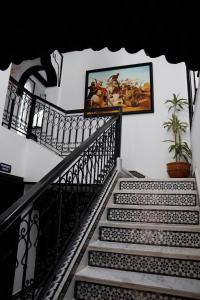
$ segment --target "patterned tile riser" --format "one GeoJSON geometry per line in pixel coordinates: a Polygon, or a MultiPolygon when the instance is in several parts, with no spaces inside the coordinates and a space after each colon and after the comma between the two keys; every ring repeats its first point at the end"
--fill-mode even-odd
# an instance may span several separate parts
{"type": "MultiPolygon", "coordinates": [[[[135,290],[126,288],[122,288],[117,286],[112,286],[101,284],[81,281],[77,281],[75,287],[75,299],[80,300],[135,300],[189,300],[188,298],[177,296],[170,295],[148,291],[135,290]]],[[[191,300],[193,299],[191,297],[190,300],[191,300]]]]}
{"type": "Polygon", "coordinates": [[[190,224],[194,225],[199,224],[199,212],[197,211],[191,211],[169,210],[155,210],[127,209],[109,208],[107,212],[107,218],[109,221],[132,222],[140,222],[153,223],[176,224],[190,224]]]}
{"type": "Polygon", "coordinates": [[[100,227],[100,231],[99,236],[101,241],[105,241],[125,243],[141,244],[150,245],[166,246],[173,247],[183,247],[196,248],[200,248],[200,232],[190,232],[170,231],[162,230],[140,229],[121,228],[107,227],[100,227]]]}
{"type": "Polygon", "coordinates": [[[143,190],[189,190],[195,190],[195,183],[193,182],[185,181],[187,182],[181,181],[174,182],[166,181],[121,181],[120,184],[120,189],[124,189],[143,190]]]}
{"type": "Polygon", "coordinates": [[[115,193],[114,196],[114,203],[117,204],[138,205],[160,205],[181,206],[195,206],[196,204],[196,195],[192,194],[162,194],[147,194],[143,193],[139,194],[129,193],[115,193]]]}
{"type": "Polygon", "coordinates": [[[135,255],[120,253],[97,251],[89,250],[89,265],[95,267],[99,267],[113,269],[135,272],[139,272],[153,274],[182,277],[187,278],[196,279],[200,279],[200,261],[193,260],[189,260],[161,257],[145,256],[135,255]]]}

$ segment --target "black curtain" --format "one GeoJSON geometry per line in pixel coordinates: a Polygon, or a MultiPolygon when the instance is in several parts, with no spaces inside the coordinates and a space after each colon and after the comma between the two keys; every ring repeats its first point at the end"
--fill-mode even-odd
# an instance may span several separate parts
{"type": "Polygon", "coordinates": [[[199,34],[199,20],[197,3],[193,0],[189,2],[176,0],[172,1],[158,1],[154,0],[150,1],[101,1],[101,2],[85,0],[86,1],[68,1],[63,4],[59,3],[53,3],[47,7],[39,7],[33,2],[23,8],[16,4],[10,5],[9,9],[1,11],[2,18],[0,18],[1,37],[0,58],[0,70],[7,69],[11,61],[17,64],[26,59],[32,59],[46,55],[57,49],[62,53],[90,48],[94,50],[99,50],[107,47],[112,51],[116,51],[124,47],[129,53],[134,53],[142,49],[151,57],[156,57],[164,54],[169,63],[185,62],[188,68],[192,70],[200,70],[200,43],[198,42],[199,34]]]}

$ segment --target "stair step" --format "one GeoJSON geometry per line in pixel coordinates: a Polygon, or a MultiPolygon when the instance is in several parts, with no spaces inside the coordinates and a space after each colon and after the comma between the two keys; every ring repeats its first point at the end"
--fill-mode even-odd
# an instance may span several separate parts
{"type": "Polygon", "coordinates": [[[196,206],[197,204],[197,195],[196,191],[191,191],[191,193],[183,193],[179,192],[171,193],[173,192],[168,193],[164,192],[165,193],[155,192],[157,193],[153,192],[152,191],[148,193],[146,191],[142,192],[133,192],[129,193],[125,192],[115,192],[114,195],[114,203],[116,204],[133,205],[155,205],[176,206],[196,206]]]}
{"type": "Polygon", "coordinates": [[[118,243],[113,246],[112,243],[100,242],[96,242],[96,245],[89,245],[88,260],[89,266],[105,268],[124,271],[145,273],[162,275],[167,276],[174,276],[193,279],[200,279],[200,258],[198,249],[173,248],[171,247],[160,247],[141,245],[122,244],[118,243]]]}
{"type": "Polygon", "coordinates": [[[153,299],[166,300],[200,299],[200,236],[199,213],[199,199],[196,188],[196,178],[151,179],[147,178],[120,178],[99,224],[99,237],[93,236],[99,240],[89,243],[83,265],[87,256],[88,258],[87,267],[76,273],[75,278],[75,299],[84,300],[129,300],[153,299]]]}
{"type": "Polygon", "coordinates": [[[125,254],[135,255],[152,256],[168,258],[181,259],[187,259],[196,260],[200,262],[200,253],[199,249],[192,248],[170,247],[163,246],[149,245],[132,244],[128,243],[124,243],[116,242],[114,243],[106,241],[101,241],[97,241],[91,242],[88,249],[90,250],[97,251],[110,252],[114,253],[115,252],[125,254]]]}
{"type": "Polygon", "coordinates": [[[188,179],[188,178],[184,179],[180,178],[163,180],[161,179],[146,179],[148,178],[141,179],[130,178],[126,179],[120,179],[119,182],[119,186],[120,190],[148,190],[195,190],[196,188],[196,182],[194,178],[192,178],[188,179]]]}
{"type": "Polygon", "coordinates": [[[91,300],[91,299],[112,300],[123,300],[127,299],[132,300],[139,300],[143,299],[150,300],[154,299],[161,300],[185,300],[189,298],[192,299],[200,299],[200,285],[198,280],[156,275],[152,275],[135,272],[132,273],[123,271],[101,268],[86,267],[77,273],[75,289],[76,299],[91,300]]]}
{"type": "Polygon", "coordinates": [[[186,225],[172,224],[161,224],[143,223],[137,223],[110,221],[106,220],[102,220],[99,222],[99,226],[115,227],[122,228],[137,228],[146,229],[165,230],[179,231],[194,232],[200,232],[200,226],[199,224],[195,225],[191,225],[191,226],[186,224],[186,225]]]}
{"type": "Polygon", "coordinates": [[[137,206],[133,208],[129,206],[125,208],[121,205],[114,205],[117,207],[108,207],[107,212],[107,218],[109,221],[128,222],[140,222],[153,223],[176,224],[182,224],[195,225],[199,224],[199,212],[196,208],[192,207],[176,207],[176,209],[170,207],[166,209],[166,207],[159,207],[154,206],[150,207],[146,206],[137,206]]]}
{"type": "Polygon", "coordinates": [[[183,247],[196,248],[200,248],[200,232],[177,231],[173,230],[154,229],[132,228],[124,227],[126,228],[111,226],[99,226],[99,239],[102,241],[139,244],[150,245],[166,246],[171,247],[183,247]]]}

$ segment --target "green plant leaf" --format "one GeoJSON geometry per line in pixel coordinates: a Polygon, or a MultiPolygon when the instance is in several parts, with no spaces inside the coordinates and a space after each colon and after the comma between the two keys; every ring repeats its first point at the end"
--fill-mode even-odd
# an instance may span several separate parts
{"type": "Polygon", "coordinates": [[[169,153],[172,153],[173,157],[176,161],[180,161],[183,160],[188,161],[192,156],[192,152],[190,148],[186,142],[182,141],[182,135],[185,134],[187,129],[189,125],[186,121],[181,121],[178,117],[178,113],[185,108],[188,104],[188,103],[187,99],[179,97],[178,93],[177,96],[174,92],[173,95],[172,99],[166,99],[165,104],[169,105],[168,112],[172,111],[172,113],[168,120],[163,123],[162,125],[167,131],[172,133],[173,137],[174,138],[170,139],[164,140],[164,142],[169,142],[173,144],[168,147],[169,153]]]}

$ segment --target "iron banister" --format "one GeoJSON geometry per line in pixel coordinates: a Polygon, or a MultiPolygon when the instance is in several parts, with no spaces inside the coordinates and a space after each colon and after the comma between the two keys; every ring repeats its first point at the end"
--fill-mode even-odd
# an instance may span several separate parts
{"type": "MultiPolygon", "coordinates": [[[[52,103],[47,100],[40,97],[41,96],[35,95],[33,94],[24,87],[23,86],[22,90],[31,97],[35,96],[37,100],[39,100],[45,104],[46,104],[65,114],[75,114],[89,112],[95,112],[95,113],[99,111],[101,115],[102,113],[102,108],[88,109],[86,110],[82,109],[66,110],[52,103]]],[[[107,111],[120,110],[120,108],[118,107],[113,106],[111,109],[111,107],[103,108],[103,111],[107,111]]],[[[11,75],[9,80],[16,85],[19,86],[19,84],[11,75]]]]}
{"type": "Polygon", "coordinates": [[[37,183],[23,196],[19,198],[16,202],[1,215],[0,216],[0,236],[19,218],[24,211],[26,209],[30,206],[34,204],[34,203],[49,186],[51,184],[66,170],[66,168],[70,166],[81,154],[88,147],[105,131],[116,121],[120,118],[117,114],[111,118],[111,119],[95,132],[86,140],[79,146],[70,154],[65,158],[55,167],[48,173],[37,183]]]}

